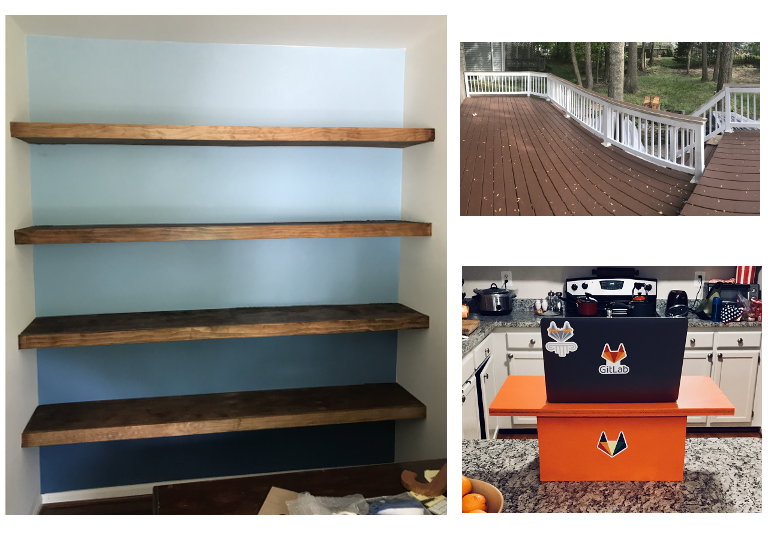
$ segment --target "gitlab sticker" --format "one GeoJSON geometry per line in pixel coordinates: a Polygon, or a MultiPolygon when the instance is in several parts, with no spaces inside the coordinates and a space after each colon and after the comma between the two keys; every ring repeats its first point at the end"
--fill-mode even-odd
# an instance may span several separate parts
{"type": "Polygon", "coordinates": [[[629,367],[620,363],[627,357],[626,351],[622,342],[616,351],[611,351],[609,344],[605,344],[602,356],[605,360],[605,364],[598,367],[601,374],[625,374],[629,372],[629,367]]]}
{"type": "Polygon", "coordinates": [[[605,432],[602,431],[597,448],[612,458],[619,454],[621,452],[627,449],[627,443],[623,431],[620,431],[617,441],[608,441],[605,432]]]}

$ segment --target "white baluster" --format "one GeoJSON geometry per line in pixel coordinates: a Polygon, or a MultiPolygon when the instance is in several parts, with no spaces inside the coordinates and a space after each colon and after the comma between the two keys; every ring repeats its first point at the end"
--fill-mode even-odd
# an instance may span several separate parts
{"type": "Polygon", "coordinates": [[[611,137],[610,130],[609,121],[612,121],[611,114],[611,107],[607,104],[603,104],[601,125],[603,141],[602,145],[606,147],[611,146],[611,137]]]}
{"type": "Polygon", "coordinates": [[[698,183],[704,170],[704,124],[700,124],[694,132],[694,137],[695,149],[694,176],[692,180],[693,183],[698,183]]]}

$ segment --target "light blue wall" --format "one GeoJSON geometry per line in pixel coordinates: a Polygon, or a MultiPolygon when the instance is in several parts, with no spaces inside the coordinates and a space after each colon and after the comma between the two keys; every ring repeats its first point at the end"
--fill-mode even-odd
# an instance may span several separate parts
{"type": "MultiPolygon", "coordinates": [[[[31,121],[218,125],[402,127],[405,50],[338,49],[66,39],[27,37],[31,121]]],[[[401,149],[326,147],[269,147],[31,146],[33,220],[37,224],[159,223],[400,219],[401,149]]],[[[36,312],[37,316],[250,306],[392,302],[398,301],[399,238],[373,238],[59,245],[34,247],[36,312]]],[[[395,381],[396,332],[382,333],[187,342],[38,350],[40,403],[395,381]]],[[[302,456],[285,454],[271,466],[243,459],[249,444],[267,438],[250,433],[41,448],[42,492],[50,492],[193,477],[348,464],[392,460],[394,424],[362,424],[355,430],[327,427],[328,438],[317,440],[317,429],[298,429],[276,434],[308,442],[329,442],[328,449],[302,456]],[[145,460],[160,447],[169,455],[214,457],[206,466],[145,460]]]]}

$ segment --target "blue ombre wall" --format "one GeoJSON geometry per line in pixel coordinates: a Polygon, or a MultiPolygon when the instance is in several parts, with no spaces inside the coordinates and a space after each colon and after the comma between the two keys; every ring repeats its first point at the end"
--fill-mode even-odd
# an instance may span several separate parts
{"type": "MultiPolygon", "coordinates": [[[[405,51],[73,39],[28,36],[29,113],[31,121],[221,125],[402,127],[405,51]]],[[[401,149],[307,147],[31,146],[33,224],[180,223],[400,219],[401,149]]],[[[364,238],[105,244],[41,245],[34,248],[36,316],[280,305],[396,302],[398,298],[399,238],[364,238]]],[[[224,340],[38,350],[39,404],[79,401],[396,381],[396,332],[224,340]]],[[[42,493],[183,479],[392,461],[394,454],[394,423],[389,422],[46,447],[40,448],[42,493]]]]}

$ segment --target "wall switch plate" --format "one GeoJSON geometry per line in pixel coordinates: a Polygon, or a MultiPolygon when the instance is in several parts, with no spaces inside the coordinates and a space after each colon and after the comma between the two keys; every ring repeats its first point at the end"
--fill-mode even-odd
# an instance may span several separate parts
{"type": "Polygon", "coordinates": [[[501,285],[503,288],[505,280],[507,283],[507,288],[511,288],[512,280],[512,272],[510,271],[501,271],[501,285]]]}

